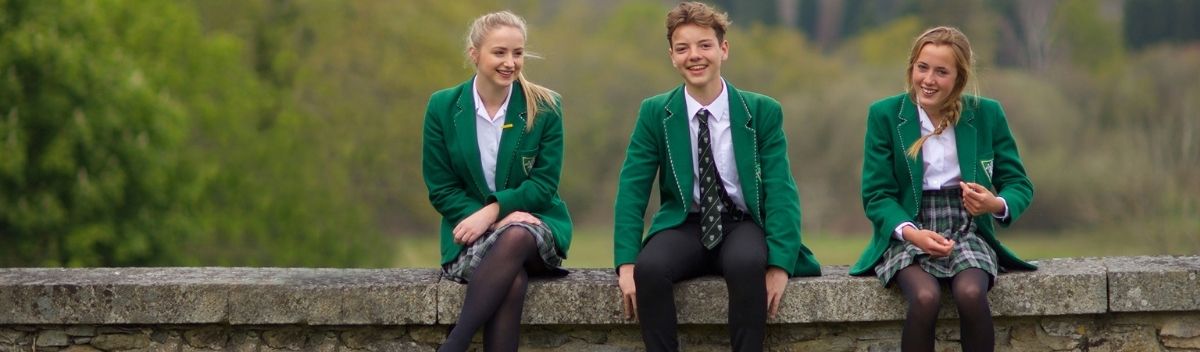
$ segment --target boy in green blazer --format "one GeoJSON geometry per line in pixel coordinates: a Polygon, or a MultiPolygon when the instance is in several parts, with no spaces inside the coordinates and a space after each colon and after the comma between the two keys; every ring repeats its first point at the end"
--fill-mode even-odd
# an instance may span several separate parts
{"type": "Polygon", "coordinates": [[[627,316],[639,318],[647,351],[678,351],[676,312],[672,292],[674,282],[709,274],[724,275],[729,292],[729,321],[732,346],[738,351],[762,351],[766,319],[775,314],[790,275],[820,275],[819,265],[800,239],[800,199],[789,167],[780,104],[770,97],[737,89],[723,80],[719,66],[728,58],[729,45],[723,38],[729,23],[727,16],[702,3],[684,2],[667,14],[667,36],[671,61],[685,81],[683,85],[643,101],[622,168],[615,205],[614,255],[627,316]],[[659,179],[661,206],[644,236],[643,218],[656,174],[659,179]]]}
{"type": "Polygon", "coordinates": [[[910,50],[906,93],[876,101],[869,110],[865,140],[861,191],[865,213],[875,227],[871,242],[849,273],[853,275],[876,275],[886,287],[897,283],[909,306],[902,333],[901,346],[903,351],[933,351],[935,326],[940,304],[940,282],[948,282],[959,314],[962,351],[993,351],[994,333],[987,295],[1001,268],[1035,270],[1034,266],[1019,259],[996,239],[992,222],[1007,226],[1021,216],[1032,200],[1033,188],[1024,168],[1001,106],[994,100],[962,94],[972,74],[972,51],[965,35],[953,27],[935,27],[918,36],[910,50]]]}

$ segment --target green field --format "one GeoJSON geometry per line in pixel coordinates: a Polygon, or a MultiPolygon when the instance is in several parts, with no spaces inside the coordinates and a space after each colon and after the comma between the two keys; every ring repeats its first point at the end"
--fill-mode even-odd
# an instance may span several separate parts
{"type": "MultiPolygon", "coordinates": [[[[1020,233],[1001,230],[1000,235],[1002,242],[1024,259],[1036,259],[1070,257],[1149,255],[1200,255],[1200,236],[1193,235],[1174,238],[1165,238],[1150,236],[1132,236],[1117,232],[1100,234],[1084,233],[1020,233]]],[[[569,257],[565,263],[568,267],[585,268],[606,268],[612,266],[612,253],[611,230],[591,228],[576,230],[569,257]]],[[[855,261],[868,240],[868,234],[854,235],[837,235],[813,233],[805,233],[804,240],[823,265],[849,265],[855,261]]],[[[438,260],[438,241],[435,234],[424,236],[407,236],[397,241],[395,267],[435,267],[438,260]]]]}

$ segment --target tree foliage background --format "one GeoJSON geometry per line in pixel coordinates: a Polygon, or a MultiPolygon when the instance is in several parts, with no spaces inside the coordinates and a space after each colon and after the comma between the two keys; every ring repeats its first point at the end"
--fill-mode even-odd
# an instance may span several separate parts
{"type": "MultiPolygon", "coordinates": [[[[465,28],[472,18],[489,11],[512,9],[531,22],[528,46],[546,59],[526,61],[527,76],[562,93],[567,153],[561,190],[579,227],[608,229],[619,168],[640,100],[680,84],[667,59],[663,16],[673,1],[495,1],[147,0],[0,0],[0,266],[250,265],[295,266],[389,266],[389,241],[403,236],[431,236],[437,222],[420,176],[420,129],[425,103],[432,91],[468,80],[473,71],[463,56],[465,28]]],[[[959,1],[907,0],[776,0],[715,2],[735,19],[724,76],[739,87],[773,96],[783,103],[791,158],[804,206],[805,231],[862,236],[868,229],[858,198],[864,113],[872,101],[902,91],[905,59],[914,36],[931,25],[957,25],[969,35],[977,55],[978,92],[1002,101],[1038,193],[1020,228],[1046,232],[1107,232],[1200,251],[1200,26],[1200,7],[1190,0],[959,1]]]]}

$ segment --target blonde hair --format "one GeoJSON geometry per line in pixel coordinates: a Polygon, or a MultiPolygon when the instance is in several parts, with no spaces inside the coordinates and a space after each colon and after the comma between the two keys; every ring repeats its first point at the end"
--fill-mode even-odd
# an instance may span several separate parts
{"type": "MultiPolygon", "coordinates": [[[[492,30],[504,26],[512,27],[518,30],[522,36],[527,38],[526,22],[523,18],[509,11],[500,11],[483,15],[475,19],[470,26],[466,38],[466,49],[468,54],[472,48],[479,50],[483,41],[492,30]]],[[[524,94],[528,115],[526,131],[532,128],[539,109],[545,107],[557,112],[558,107],[555,101],[558,94],[552,90],[529,81],[521,70],[517,75],[517,79],[521,86],[524,94]]],[[[536,54],[526,51],[525,56],[533,58],[540,58],[536,54]]]]}
{"type": "Polygon", "coordinates": [[[685,24],[694,24],[699,26],[712,28],[715,32],[718,41],[723,41],[726,32],[731,23],[726,13],[719,12],[714,8],[699,2],[682,2],[668,12],[666,20],[667,32],[666,34],[669,45],[671,43],[672,35],[677,28],[685,24]]]}
{"type": "MultiPolygon", "coordinates": [[[[947,128],[957,124],[962,110],[962,94],[973,73],[973,54],[967,37],[957,28],[945,26],[939,26],[927,30],[916,38],[910,54],[906,71],[906,88],[909,98],[915,102],[916,93],[912,79],[912,72],[916,61],[922,49],[927,45],[945,45],[951,47],[955,55],[957,74],[954,86],[950,94],[943,103],[936,111],[942,118],[932,134],[923,136],[907,149],[906,155],[915,160],[923,144],[930,136],[939,135],[947,128]]],[[[977,92],[977,88],[972,88],[973,92],[977,92]]]]}

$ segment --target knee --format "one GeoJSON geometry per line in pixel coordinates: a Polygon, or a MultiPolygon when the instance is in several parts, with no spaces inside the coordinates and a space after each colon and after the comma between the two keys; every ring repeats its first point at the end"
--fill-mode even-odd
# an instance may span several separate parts
{"type": "Polygon", "coordinates": [[[953,295],[957,304],[961,306],[968,303],[982,302],[986,302],[986,298],[987,292],[985,288],[978,285],[959,285],[954,288],[953,295]]]}
{"type": "Polygon", "coordinates": [[[497,238],[495,244],[492,246],[511,247],[520,248],[535,245],[537,245],[533,238],[533,234],[523,227],[519,226],[512,226],[500,233],[496,234],[497,238]]]}
{"type": "Polygon", "coordinates": [[[940,291],[935,287],[934,289],[921,289],[914,293],[913,296],[908,298],[910,309],[926,311],[934,311],[938,310],[940,302],[940,291]]]}

